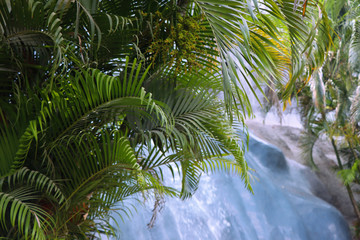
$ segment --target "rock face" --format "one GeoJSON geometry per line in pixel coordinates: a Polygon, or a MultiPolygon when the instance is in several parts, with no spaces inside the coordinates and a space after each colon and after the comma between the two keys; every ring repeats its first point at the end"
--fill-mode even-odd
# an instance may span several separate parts
{"type": "MultiPolygon", "coordinates": [[[[333,205],[339,210],[350,224],[357,219],[356,218],[349,198],[346,189],[340,180],[336,175],[334,168],[337,164],[335,154],[330,142],[325,139],[319,139],[315,145],[313,153],[314,162],[320,170],[314,172],[324,187],[325,188],[314,186],[314,194],[333,205]]],[[[281,150],[287,158],[294,160],[304,165],[308,164],[302,154],[302,150],[300,146],[300,138],[302,131],[301,129],[287,126],[273,125],[265,125],[256,121],[247,121],[247,125],[250,131],[258,137],[267,142],[270,142],[281,150]]],[[[355,193],[355,198],[359,201],[360,199],[360,195],[355,193]]]]}
{"type": "Polygon", "coordinates": [[[198,191],[193,198],[185,202],[175,199],[169,199],[152,229],[147,229],[146,225],[151,217],[151,205],[142,209],[138,207],[138,212],[134,214],[130,221],[120,224],[120,239],[167,239],[189,239],[193,240],[200,239],[212,239],[231,240],[235,239],[252,240],[263,239],[267,240],[298,239],[317,240],[321,239],[332,240],[342,240],[351,239],[347,223],[338,210],[313,194],[319,191],[325,191],[317,178],[310,169],[294,161],[286,159],[279,149],[263,142],[255,137],[251,137],[249,145],[249,151],[246,155],[249,166],[257,171],[252,173],[254,195],[244,188],[241,179],[237,176],[231,176],[224,174],[217,174],[209,176],[203,176],[198,191]]]}

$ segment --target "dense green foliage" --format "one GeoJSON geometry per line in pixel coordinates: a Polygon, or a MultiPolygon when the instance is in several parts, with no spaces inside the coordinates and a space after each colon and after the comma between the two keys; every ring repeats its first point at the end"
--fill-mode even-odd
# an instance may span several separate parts
{"type": "Polygon", "coordinates": [[[318,168],[313,160],[312,154],[314,146],[318,139],[324,136],[329,139],[334,149],[338,165],[337,170],[338,174],[342,179],[346,188],[354,209],[355,214],[360,222],[359,204],[355,199],[352,189],[352,184],[360,184],[360,173],[359,169],[360,153],[360,130],[359,126],[360,116],[360,68],[359,64],[360,50],[359,46],[360,40],[360,20],[359,18],[360,2],[356,0],[346,1],[328,0],[324,7],[328,13],[329,21],[332,31],[329,32],[331,39],[331,46],[327,55],[322,56],[323,58],[322,63],[315,67],[312,77],[303,76],[304,81],[297,84],[299,105],[305,130],[302,140],[303,149],[305,154],[309,160],[309,164],[316,169],[318,168]]]}
{"type": "MultiPolygon", "coordinates": [[[[0,193],[0,237],[7,239],[93,239],[97,233],[113,234],[108,211],[128,197],[143,197],[157,200],[167,195],[187,199],[196,191],[201,174],[221,169],[238,174],[243,180],[246,187],[251,191],[248,168],[243,156],[245,144],[238,135],[233,120],[234,115],[241,124],[245,115],[251,115],[251,107],[248,96],[249,92],[254,92],[252,85],[269,80],[282,89],[287,99],[296,88],[294,83],[301,76],[310,76],[314,68],[320,64],[329,42],[327,38],[317,39],[328,32],[326,15],[320,3],[309,1],[264,1],[162,0],[158,1],[34,0],[0,0],[0,7],[0,193]],[[163,171],[179,172],[182,184],[181,190],[163,185],[163,171]],[[228,154],[235,156],[235,162],[224,158],[228,154]],[[222,92],[224,99],[218,97],[222,92]]],[[[128,214],[129,206],[122,206],[123,214],[128,214]]]]}

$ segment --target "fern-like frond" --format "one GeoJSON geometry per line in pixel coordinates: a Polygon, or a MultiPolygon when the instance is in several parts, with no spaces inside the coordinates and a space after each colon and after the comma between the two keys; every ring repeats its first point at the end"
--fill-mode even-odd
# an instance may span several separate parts
{"type": "MultiPolygon", "coordinates": [[[[277,59],[275,52],[281,53],[279,55],[287,54],[288,50],[284,52],[283,49],[290,49],[292,67],[286,71],[290,78],[283,94],[288,97],[292,91],[295,82],[301,75],[304,68],[303,53],[309,50],[316,34],[317,24],[310,26],[305,22],[312,21],[313,13],[318,11],[315,2],[308,1],[308,7],[304,13],[298,5],[292,1],[283,1],[279,2],[273,1],[255,2],[224,1],[220,2],[203,0],[205,1],[194,1],[205,15],[210,25],[220,53],[222,69],[225,98],[228,114],[232,113],[230,103],[234,102],[240,106],[242,110],[251,114],[251,106],[246,92],[248,87],[256,97],[253,84],[260,88],[259,83],[263,80],[275,80],[281,82],[283,81],[284,71],[278,71],[278,67],[275,63],[277,59]],[[279,39],[281,28],[287,30],[281,35],[286,36],[289,43],[283,48],[284,42],[279,39]],[[238,75],[236,66],[240,67],[238,75]]],[[[317,54],[321,50],[323,55],[328,41],[324,40],[317,42],[318,49],[317,54]]],[[[323,29],[321,31],[327,31],[325,17],[315,20],[323,29]]],[[[315,65],[320,63],[314,62],[315,65]]]]}
{"type": "Polygon", "coordinates": [[[326,103],[325,100],[325,86],[323,80],[322,71],[318,70],[318,71],[314,73],[312,77],[310,82],[311,88],[311,90],[313,94],[313,98],[314,104],[318,111],[322,113],[323,115],[325,112],[326,103]]]}
{"type": "Polygon", "coordinates": [[[348,60],[351,67],[355,70],[356,70],[359,68],[359,64],[360,50],[360,24],[359,20],[355,19],[354,19],[352,23],[352,29],[350,42],[349,51],[349,58],[348,60]]]}
{"type": "Polygon", "coordinates": [[[45,232],[52,229],[53,223],[49,222],[51,220],[51,216],[37,204],[31,202],[38,199],[38,195],[36,195],[32,188],[20,187],[8,192],[0,192],[0,211],[1,217],[0,219],[1,227],[6,230],[10,231],[10,228],[14,228],[18,231],[20,236],[23,236],[27,239],[46,239],[45,232]]]}
{"type": "Polygon", "coordinates": [[[16,188],[17,185],[24,185],[33,187],[35,191],[38,191],[48,195],[49,196],[53,196],[58,202],[60,204],[66,199],[60,189],[55,182],[45,175],[37,171],[31,170],[25,167],[24,167],[12,174],[6,177],[2,178],[2,182],[0,185],[0,190],[16,188]]]}
{"type": "Polygon", "coordinates": [[[350,112],[351,116],[351,122],[354,124],[358,124],[356,123],[360,122],[360,86],[358,86],[351,100],[350,112]]]}
{"type": "Polygon", "coordinates": [[[167,130],[160,126],[145,124],[141,125],[149,127],[144,131],[138,132],[136,136],[140,141],[142,150],[147,145],[147,149],[143,154],[139,152],[141,159],[140,165],[145,169],[153,169],[157,171],[161,179],[162,177],[162,166],[167,166],[174,176],[176,169],[176,163],[180,163],[181,167],[180,172],[182,176],[182,191],[181,195],[185,198],[189,197],[194,193],[197,188],[201,174],[206,169],[206,173],[211,165],[203,165],[205,161],[215,161],[215,159],[223,159],[223,155],[232,155],[235,159],[231,164],[225,160],[219,164],[223,167],[232,169],[242,177],[247,188],[251,190],[247,164],[244,158],[244,144],[225,117],[221,103],[216,99],[216,92],[209,93],[205,90],[196,94],[189,89],[181,89],[171,93],[165,94],[163,101],[169,106],[173,117],[174,127],[167,130]]]}
{"type": "Polygon", "coordinates": [[[310,166],[315,169],[317,169],[318,168],[314,161],[313,154],[315,144],[319,138],[319,136],[315,133],[308,130],[307,132],[301,135],[300,142],[300,146],[302,150],[301,154],[308,164],[310,166]]]}

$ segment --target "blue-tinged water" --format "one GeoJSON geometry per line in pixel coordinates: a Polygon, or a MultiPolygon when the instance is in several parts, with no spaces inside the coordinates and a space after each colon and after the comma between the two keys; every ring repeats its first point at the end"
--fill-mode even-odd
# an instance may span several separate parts
{"type": "Polygon", "coordinates": [[[159,215],[153,228],[148,230],[147,225],[152,215],[152,205],[144,207],[138,206],[137,211],[130,219],[124,218],[125,222],[119,221],[120,225],[119,234],[120,239],[153,240],[176,240],[181,239],[192,240],[201,239],[208,240],[212,239],[227,240],[237,239],[242,240],[255,240],[259,239],[274,240],[336,240],[342,240],[351,239],[347,223],[338,211],[326,202],[318,198],[313,194],[315,186],[319,187],[317,178],[309,169],[293,161],[285,159],[283,154],[278,149],[252,137],[250,141],[249,150],[246,156],[249,166],[257,171],[252,173],[254,177],[252,184],[254,191],[254,196],[243,187],[243,183],[239,176],[232,176],[220,173],[202,177],[199,189],[192,199],[185,201],[174,199],[167,199],[163,210],[159,215]]]}

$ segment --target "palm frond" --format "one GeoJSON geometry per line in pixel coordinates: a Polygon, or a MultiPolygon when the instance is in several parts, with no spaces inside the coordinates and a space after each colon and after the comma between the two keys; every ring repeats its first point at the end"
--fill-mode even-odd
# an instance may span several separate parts
{"type": "Polygon", "coordinates": [[[97,70],[79,71],[74,72],[74,76],[70,76],[64,79],[61,95],[67,98],[61,97],[57,93],[49,98],[50,105],[43,111],[52,113],[51,119],[60,129],[53,129],[52,145],[65,136],[79,133],[77,129],[88,129],[91,131],[95,131],[109,123],[115,121],[122,121],[127,114],[134,113],[147,117],[152,117],[151,114],[154,113],[156,118],[166,127],[167,121],[166,114],[158,103],[152,99],[152,95],[148,93],[142,88],[142,84],[146,76],[146,72],[141,74],[141,65],[136,65],[136,60],[131,68],[125,67],[123,74],[119,77],[114,77],[104,74],[97,70]],[[72,84],[68,85],[69,80],[72,84]]]}
{"type": "MultiPolygon", "coordinates": [[[[308,26],[306,21],[310,21],[310,17],[315,5],[309,4],[304,18],[302,12],[293,1],[283,1],[279,2],[271,1],[265,1],[259,4],[255,0],[253,4],[235,1],[227,1],[219,2],[218,1],[194,1],[204,13],[211,26],[214,35],[216,39],[222,62],[224,91],[228,114],[232,112],[230,105],[235,98],[242,110],[251,114],[251,107],[246,93],[246,89],[242,84],[247,85],[253,93],[255,93],[252,84],[256,84],[258,88],[262,79],[269,80],[274,79],[282,83],[284,76],[284,72],[279,72],[275,63],[276,59],[269,49],[269,47],[277,52],[283,51],[270,41],[265,39],[270,39],[282,46],[282,43],[279,38],[279,25],[273,23],[283,24],[287,29],[291,51],[292,69],[288,69],[287,73],[290,77],[289,83],[286,88],[284,95],[289,96],[295,80],[299,78],[303,67],[302,57],[297,52],[303,53],[312,45],[305,45],[314,39],[317,26],[308,26]],[[241,66],[240,73],[244,79],[240,78],[235,66],[241,66]]],[[[325,42],[318,42],[319,47],[325,42]]]]}
{"type": "Polygon", "coordinates": [[[35,111],[35,105],[39,102],[37,98],[30,97],[31,101],[27,98],[33,94],[29,91],[27,96],[19,94],[19,92],[15,92],[10,102],[2,104],[0,111],[0,143],[1,141],[0,150],[0,160],[2,167],[0,171],[0,176],[12,174],[23,166],[26,159],[32,146],[37,145],[38,137],[41,131],[38,127],[37,122],[32,115],[35,111]],[[11,104],[15,104],[18,107],[15,109],[11,109],[11,104]]]}
{"type": "Polygon", "coordinates": [[[45,202],[50,201],[54,205],[62,203],[65,199],[65,198],[62,192],[55,182],[40,172],[29,169],[25,167],[6,177],[1,178],[0,183],[0,200],[1,204],[0,211],[1,216],[0,219],[1,225],[0,229],[7,231],[15,231],[19,236],[23,236],[27,239],[45,239],[45,234],[48,232],[53,230],[55,223],[51,215],[52,208],[45,202]],[[39,203],[40,195],[44,204],[50,208],[44,207],[40,201],[39,203]]]}
{"type": "Polygon", "coordinates": [[[346,1],[340,0],[331,0],[326,2],[326,11],[331,19],[335,20],[339,17],[343,17],[340,14],[340,12],[346,3],[346,1]]]}
{"type": "Polygon", "coordinates": [[[20,236],[23,236],[28,239],[45,239],[45,232],[51,230],[53,224],[50,220],[51,216],[37,204],[32,203],[33,200],[37,200],[38,196],[34,192],[32,188],[20,187],[8,192],[0,192],[0,212],[2,217],[0,219],[1,224],[1,228],[9,231],[9,227],[16,228],[20,236]]]}
{"type": "Polygon", "coordinates": [[[360,120],[360,87],[358,86],[351,100],[350,112],[351,116],[351,121],[353,124],[357,124],[360,120]]]}
{"type": "Polygon", "coordinates": [[[120,131],[115,131],[109,132],[105,130],[94,135],[89,134],[80,138],[76,138],[67,144],[53,149],[52,153],[52,157],[58,160],[56,164],[61,168],[61,172],[64,179],[66,179],[67,198],[61,209],[69,211],[79,208],[80,209],[68,216],[72,223],[83,220],[84,211],[89,211],[88,214],[89,219],[108,213],[116,205],[130,197],[142,192],[157,191],[167,195],[174,196],[177,194],[175,190],[171,188],[163,186],[159,179],[153,176],[151,172],[141,170],[139,163],[134,151],[126,137],[121,136],[120,131]],[[91,206],[91,211],[88,210],[77,203],[83,203],[87,206],[91,206]],[[85,196],[89,196],[87,200],[85,196]]]}
{"type": "MultiPolygon", "coordinates": [[[[95,135],[87,133],[87,134],[77,138],[71,139],[71,141],[66,144],[60,145],[53,149],[52,154],[53,158],[57,159],[57,165],[62,168],[60,171],[65,178],[66,179],[72,179],[67,185],[72,186],[71,191],[86,191],[91,192],[91,189],[86,188],[96,187],[100,183],[95,183],[97,179],[101,179],[101,175],[114,171],[119,171],[124,170],[133,171],[140,170],[140,167],[137,163],[133,150],[130,146],[126,138],[122,138],[119,132],[112,132],[102,131],[95,135]],[[73,161],[75,155],[77,160],[78,161],[73,161]],[[94,181],[91,183],[88,181],[94,181]]],[[[120,182],[122,174],[120,172],[118,176],[120,182]]]]}
{"type": "Polygon", "coordinates": [[[39,191],[49,196],[53,196],[58,202],[60,204],[65,200],[64,196],[60,189],[54,181],[49,178],[45,175],[37,171],[31,170],[25,167],[24,167],[12,174],[6,177],[2,178],[2,181],[0,185],[0,190],[4,191],[7,189],[11,189],[19,185],[24,185],[33,187],[37,191],[39,191]]]}
{"type": "Polygon", "coordinates": [[[51,12],[47,15],[44,14],[47,12],[44,2],[36,1],[16,0],[11,2],[10,7],[5,6],[7,1],[2,1],[0,8],[0,13],[2,17],[0,21],[0,27],[2,35],[2,44],[6,44],[7,48],[1,48],[8,51],[8,62],[14,62],[18,64],[20,69],[24,68],[33,74],[38,69],[49,69],[53,75],[56,69],[64,59],[65,46],[62,28],[60,24],[61,22],[56,12],[51,12]]]}
{"type": "Polygon", "coordinates": [[[302,134],[300,140],[300,146],[302,150],[301,154],[308,164],[310,166],[314,169],[318,169],[318,168],[314,161],[313,154],[314,147],[319,137],[315,132],[307,131],[307,132],[302,134]]]}
{"type": "Polygon", "coordinates": [[[354,69],[358,69],[359,66],[358,61],[359,63],[360,45],[360,24],[359,20],[354,20],[352,24],[352,30],[350,42],[349,51],[349,57],[348,62],[349,60],[350,66],[354,69]]]}
{"type": "Polygon", "coordinates": [[[180,162],[181,164],[182,182],[182,186],[180,196],[183,200],[191,197],[196,191],[199,185],[201,174],[202,174],[201,163],[197,161],[191,160],[184,160],[180,162]]]}
{"type": "Polygon", "coordinates": [[[323,114],[325,113],[326,102],[325,99],[325,87],[322,76],[322,72],[321,69],[316,72],[313,75],[310,82],[311,88],[313,95],[313,99],[315,106],[318,110],[320,112],[323,114]]]}
{"type": "MultiPolygon", "coordinates": [[[[216,162],[222,168],[230,171],[235,170],[244,180],[246,186],[251,192],[251,188],[249,183],[248,168],[244,158],[244,154],[243,143],[234,131],[230,124],[226,119],[222,111],[222,106],[216,99],[216,92],[210,93],[204,92],[195,94],[188,89],[180,89],[172,93],[166,93],[163,100],[169,107],[173,115],[174,127],[167,130],[156,125],[142,124],[149,127],[139,132],[137,138],[144,144],[154,142],[155,146],[147,145],[147,150],[142,158],[141,164],[144,169],[153,169],[159,172],[162,179],[162,166],[167,166],[174,175],[174,163],[180,162],[181,166],[182,182],[182,191],[181,195],[185,198],[190,197],[197,188],[198,182],[202,172],[209,169],[213,169],[214,164],[208,166],[204,161],[211,163],[216,162]],[[230,153],[236,160],[231,163],[222,157],[230,153]]],[[[144,145],[140,145],[142,150],[144,145]]]]}

